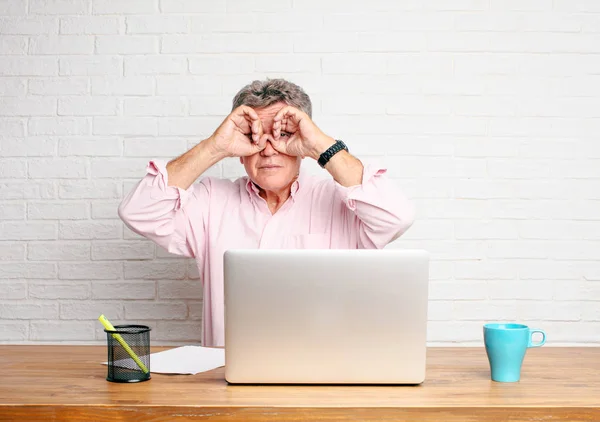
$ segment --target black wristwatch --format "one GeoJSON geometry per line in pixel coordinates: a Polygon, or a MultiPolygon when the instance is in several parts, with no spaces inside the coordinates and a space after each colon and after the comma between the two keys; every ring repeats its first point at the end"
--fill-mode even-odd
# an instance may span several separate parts
{"type": "Polygon", "coordinates": [[[348,147],[340,140],[336,140],[336,143],[334,144],[321,154],[318,160],[318,164],[323,168],[332,157],[337,153],[342,150],[348,151],[348,147]]]}

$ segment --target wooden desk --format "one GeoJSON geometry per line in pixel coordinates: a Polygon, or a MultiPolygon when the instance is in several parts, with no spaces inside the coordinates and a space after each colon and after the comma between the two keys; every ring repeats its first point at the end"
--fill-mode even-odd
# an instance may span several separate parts
{"type": "MultiPolygon", "coordinates": [[[[432,348],[428,349],[427,380],[422,386],[232,386],[224,382],[224,367],[196,375],[170,375],[152,374],[152,380],[134,384],[117,384],[106,381],[106,366],[99,364],[107,359],[104,346],[32,346],[0,346],[0,421],[7,421],[190,421],[194,420],[227,421],[391,420],[448,421],[559,420],[582,421],[600,421],[600,348],[560,348],[544,347],[527,351],[520,382],[508,384],[496,383],[490,380],[485,350],[481,348],[432,348]]],[[[153,353],[168,348],[153,348],[153,353]]]]}

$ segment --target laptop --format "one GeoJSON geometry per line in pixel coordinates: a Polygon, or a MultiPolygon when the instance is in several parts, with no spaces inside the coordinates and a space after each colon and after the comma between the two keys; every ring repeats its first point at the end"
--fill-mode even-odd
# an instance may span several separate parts
{"type": "Polygon", "coordinates": [[[420,384],[425,380],[429,255],[427,251],[397,249],[259,250],[227,250],[224,255],[225,339],[225,378],[229,384],[420,384]]]}

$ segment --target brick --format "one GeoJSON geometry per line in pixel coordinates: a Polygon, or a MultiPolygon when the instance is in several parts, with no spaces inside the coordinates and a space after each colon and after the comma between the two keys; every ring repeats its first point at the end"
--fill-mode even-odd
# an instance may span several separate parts
{"type": "MultiPolygon", "coordinates": [[[[98,158],[96,159],[92,159],[92,177],[97,178],[103,178],[126,177],[140,179],[146,174],[146,167],[149,159],[139,158],[123,158],[119,159],[107,158],[98,158]]],[[[149,155],[155,156],[154,154],[149,152],[149,155]]]]}
{"type": "Polygon", "coordinates": [[[405,235],[407,239],[429,239],[450,238],[454,238],[454,223],[450,220],[445,221],[435,220],[417,220],[405,235]]]}
{"type": "Polygon", "coordinates": [[[206,37],[203,35],[193,35],[169,34],[161,37],[161,45],[160,52],[163,54],[178,54],[209,53],[218,53],[219,48],[223,48],[224,40],[218,36],[223,34],[217,34],[212,37],[206,37]]]}
{"type": "Polygon", "coordinates": [[[162,279],[171,280],[184,279],[186,272],[186,265],[179,260],[170,261],[164,260],[163,261],[147,262],[124,262],[124,271],[125,279],[162,279]]]}
{"type": "MultiPolygon", "coordinates": [[[[596,301],[583,303],[581,314],[582,320],[587,321],[600,321],[600,307],[598,301],[596,301]]],[[[576,314],[575,308],[574,310],[572,305],[578,305],[569,303],[570,307],[566,309],[561,309],[562,312],[569,312],[570,319],[572,320],[576,314]]],[[[564,318],[562,319],[566,320],[569,318],[564,318]]]]}
{"type": "Polygon", "coordinates": [[[27,2],[16,2],[13,0],[0,0],[0,16],[18,16],[27,14],[27,2]]]}
{"type": "Polygon", "coordinates": [[[95,299],[129,300],[145,300],[154,299],[156,296],[156,286],[154,281],[148,282],[137,282],[129,280],[128,281],[110,282],[97,281],[92,283],[92,298],[95,299]]]}
{"type": "Polygon", "coordinates": [[[485,282],[478,280],[454,280],[452,281],[432,281],[430,285],[429,298],[431,300],[483,300],[487,299],[488,291],[487,285],[485,282]]]}
{"type": "Polygon", "coordinates": [[[53,35],[49,36],[35,36],[31,37],[29,45],[29,54],[36,55],[59,55],[82,54],[92,54],[94,51],[94,37],[85,35],[53,35]]]}
{"type": "Polygon", "coordinates": [[[38,281],[29,281],[29,297],[33,299],[49,299],[53,300],[62,299],[76,299],[81,300],[90,298],[90,288],[88,282],[71,282],[62,284],[52,281],[53,282],[46,281],[42,282],[38,281]]]}
{"type": "Polygon", "coordinates": [[[94,76],[118,76],[122,75],[123,64],[122,63],[123,59],[119,57],[101,56],[92,56],[74,57],[61,57],[59,60],[59,74],[67,76],[77,75],[94,76]]]}
{"type": "Polygon", "coordinates": [[[160,0],[160,10],[164,13],[184,13],[188,14],[195,13],[203,13],[226,12],[225,2],[221,2],[190,0],[160,0]]]}
{"type": "Polygon", "coordinates": [[[56,268],[56,264],[52,263],[40,263],[25,262],[21,263],[3,263],[0,267],[0,278],[13,279],[15,278],[24,279],[34,278],[39,279],[51,279],[55,278],[57,273],[56,268]]]}
{"type": "Polygon", "coordinates": [[[180,16],[158,15],[156,16],[132,16],[126,18],[126,32],[129,34],[154,34],[183,33],[188,33],[188,21],[187,16],[180,16]]]}
{"type": "Polygon", "coordinates": [[[507,240],[495,240],[487,242],[487,256],[490,258],[502,259],[513,258],[527,259],[525,258],[536,259],[545,258],[549,257],[547,244],[542,241],[519,241],[519,242],[507,240]]]}
{"type": "Polygon", "coordinates": [[[120,138],[106,137],[78,137],[76,138],[62,138],[59,140],[58,155],[63,156],[92,156],[96,157],[101,156],[122,156],[122,141],[120,138]]]}
{"type": "MultiPolygon", "coordinates": [[[[16,203],[6,202],[0,202],[0,220],[25,220],[25,203],[21,202],[22,203],[14,202],[16,203]]],[[[1,166],[1,160],[0,163],[1,166]]]]}
{"type": "Polygon", "coordinates": [[[201,275],[200,275],[198,266],[195,260],[189,259],[187,263],[187,274],[188,278],[193,280],[197,280],[201,279],[201,275]]]}
{"type": "Polygon", "coordinates": [[[28,339],[29,331],[29,321],[2,321],[0,324],[0,341],[8,341],[10,342],[25,341],[28,339]]]}
{"type": "Polygon", "coordinates": [[[177,97],[150,97],[148,98],[126,98],[123,103],[125,116],[182,116],[186,114],[186,102],[185,98],[177,97]]]}
{"type": "Polygon", "coordinates": [[[92,78],[92,95],[105,95],[124,96],[133,95],[135,96],[150,95],[154,94],[154,80],[152,77],[144,76],[138,77],[116,77],[92,78]]]}
{"type": "Polygon", "coordinates": [[[158,12],[158,0],[93,0],[93,14],[152,14],[158,12]]]}
{"type": "Polygon", "coordinates": [[[517,301],[517,308],[518,318],[524,321],[534,320],[555,321],[577,321],[581,320],[582,314],[581,304],[574,302],[557,302],[549,301],[534,300],[530,301],[517,301]]]}
{"type": "Polygon", "coordinates": [[[441,301],[437,300],[433,301],[428,301],[428,321],[441,321],[448,320],[452,319],[452,315],[453,303],[450,301],[441,301]]]}
{"type": "Polygon", "coordinates": [[[57,238],[57,227],[55,222],[50,223],[44,222],[4,222],[0,224],[0,239],[5,240],[52,240],[57,238]]]}
{"type": "Polygon", "coordinates": [[[28,259],[32,261],[79,261],[83,260],[88,261],[90,257],[90,246],[88,242],[60,242],[59,248],[56,242],[30,242],[28,245],[28,259]]]}
{"type": "Polygon", "coordinates": [[[188,95],[192,93],[199,96],[221,94],[221,89],[219,85],[214,83],[205,77],[195,76],[174,76],[168,75],[166,76],[157,76],[156,80],[157,86],[157,95],[165,96],[166,95],[188,95]]]}
{"type": "Polygon", "coordinates": [[[106,97],[67,97],[58,99],[58,116],[114,116],[118,114],[118,101],[116,98],[106,97]]]}
{"type": "Polygon", "coordinates": [[[118,18],[114,17],[94,16],[81,16],[77,17],[68,17],[60,19],[60,34],[86,34],[95,35],[118,34],[120,22],[118,18]]]}
{"type": "Polygon", "coordinates": [[[185,57],[170,56],[167,61],[164,56],[156,55],[144,55],[140,56],[125,57],[124,70],[125,76],[140,75],[146,75],[183,74],[187,72],[188,63],[185,57]]]}
{"type": "Polygon", "coordinates": [[[43,178],[47,177],[54,178],[84,178],[87,176],[86,161],[82,159],[67,158],[39,159],[31,159],[29,165],[29,177],[34,178],[43,178]]]}
{"type": "Polygon", "coordinates": [[[118,263],[101,263],[97,262],[75,263],[71,263],[59,262],[59,278],[63,280],[76,280],[87,279],[91,280],[114,279],[119,279],[122,275],[122,266],[118,263]]]}
{"type": "Polygon", "coordinates": [[[111,239],[118,239],[122,237],[122,223],[119,221],[64,221],[59,224],[59,239],[82,240],[89,240],[100,239],[104,240],[111,239]]]}
{"type": "Polygon", "coordinates": [[[477,321],[432,321],[428,323],[428,327],[427,342],[443,342],[456,343],[481,341],[481,323],[477,321]]]}
{"type": "Polygon", "coordinates": [[[9,97],[0,99],[0,115],[9,116],[22,116],[26,117],[33,116],[53,116],[56,112],[56,99],[52,98],[35,98],[27,97],[23,98],[13,97],[14,98],[9,97]]]}
{"type": "Polygon", "coordinates": [[[52,220],[65,219],[72,220],[85,219],[89,217],[88,208],[88,203],[67,201],[55,202],[36,202],[32,201],[27,203],[27,216],[28,220],[47,220],[45,219],[52,220]]]}
{"type": "Polygon", "coordinates": [[[202,299],[202,285],[197,281],[158,281],[158,299],[202,299]]]}
{"type": "Polygon", "coordinates": [[[81,301],[80,301],[67,303],[60,303],[60,316],[61,320],[87,320],[85,319],[97,320],[98,316],[102,314],[111,315],[111,319],[119,319],[123,318],[124,312],[122,303],[116,302],[81,301]]]}
{"type": "Polygon", "coordinates": [[[151,138],[147,139],[124,139],[124,156],[135,157],[162,156],[166,156],[175,157],[187,151],[187,145],[185,139],[156,139],[151,138]]]}
{"type": "Polygon", "coordinates": [[[60,181],[58,185],[59,192],[58,197],[65,199],[104,199],[121,198],[121,193],[120,184],[117,182],[109,180],[93,180],[89,181],[60,181]]]}
{"type": "Polygon", "coordinates": [[[157,322],[157,327],[155,331],[155,339],[159,341],[173,341],[196,342],[200,342],[202,337],[202,325],[196,321],[190,322],[174,322],[176,321],[162,322],[157,322]]]}
{"type": "Polygon", "coordinates": [[[22,78],[2,77],[0,80],[0,96],[7,97],[14,97],[12,96],[20,97],[24,96],[26,91],[26,79],[22,78]]]}
{"type": "Polygon", "coordinates": [[[22,178],[26,178],[26,164],[25,160],[11,159],[0,159],[0,178],[6,179],[11,178],[16,178],[14,179],[22,178]]]}
{"type": "MultiPolygon", "coordinates": [[[[204,13],[196,15],[190,15],[191,33],[205,33],[226,32],[241,33],[252,32],[258,30],[266,31],[265,27],[259,27],[257,22],[259,14],[239,13],[204,13]]],[[[272,26],[274,22],[273,15],[267,14],[271,19],[268,26],[272,26]]]]}
{"type": "Polygon", "coordinates": [[[141,36],[129,35],[101,35],[96,37],[96,54],[145,54],[158,53],[158,48],[159,42],[157,37],[148,35],[141,36]]]}
{"type": "Polygon", "coordinates": [[[190,103],[189,110],[190,116],[198,115],[205,116],[223,116],[232,106],[231,99],[221,96],[206,96],[202,97],[193,97],[189,98],[190,103]]]}
{"type": "Polygon", "coordinates": [[[515,320],[517,317],[517,301],[513,300],[509,300],[505,301],[497,301],[493,302],[489,301],[454,301],[453,319],[462,320],[485,320],[508,321],[515,320]]]}
{"type": "Polygon", "coordinates": [[[297,54],[275,54],[271,55],[263,55],[255,57],[255,70],[258,72],[275,72],[304,73],[320,72],[321,68],[321,58],[315,55],[297,54]]]}
{"type": "Polygon", "coordinates": [[[3,57],[0,63],[0,76],[50,76],[58,74],[58,58],[38,57],[3,57]]]}
{"type": "MultiPolygon", "coordinates": [[[[210,75],[228,75],[245,74],[251,69],[255,69],[255,58],[251,55],[203,55],[189,58],[189,68],[191,74],[210,75]]],[[[200,84],[202,79],[195,78],[191,80],[200,84]]]]}
{"type": "Polygon", "coordinates": [[[475,220],[471,221],[455,221],[454,223],[456,239],[473,240],[488,240],[497,239],[501,240],[506,239],[518,239],[519,237],[517,226],[513,221],[492,220],[494,221],[475,220]]]}
{"type": "Polygon", "coordinates": [[[36,18],[0,18],[0,34],[23,35],[37,35],[58,33],[58,18],[44,18],[38,17],[36,18]]]}
{"type": "Polygon", "coordinates": [[[460,261],[455,263],[454,275],[455,279],[466,280],[493,280],[497,279],[512,280],[516,279],[517,275],[517,270],[515,266],[502,261],[460,261]]]}
{"type": "Polygon", "coordinates": [[[16,118],[0,118],[0,132],[4,136],[17,137],[21,137],[25,136],[25,120],[16,118]]]}
{"type": "Polygon", "coordinates": [[[43,137],[29,137],[27,138],[12,138],[0,139],[0,148],[4,157],[16,157],[39,156],[54,156],[56,149],[56,140],[43,137]]]}
{"type": "Polygon", "coordinates": [[[118,207],[121,201],[101,201],[96,202],[92,202],[91,207],[91,215],[93,219],[118,219],[118,207]]]}
{"type": "Polygon", "coordinates": [[[94,340],[94,321],[32,321],[30,324],[30,340],[35,341],[89,341],[94,340]]]}
{"type": "Polygon", "coordinates": [[[535,280],[576,279],[580,278],[582,274],[582,269],[583,263],[576,264],[568,261],[556,261],[527,259],[512,265],[517,269],[518,269],[519,279],[524,281],[535,280]]]}
{"type": "Polygon", "coordinates": [[[553,0],[524,0],[526,1],[504,0],[500,1],[496,0],[491,0],[490,5],[491,10],[523,11],[551,11],[553,7],[553,0]]]}
{"type": "MultiPolygon", "coordinates": [[[[550,240],[545,242],[548,253],[547,257],[553,260],[592,260],[596,261],[600,255],[600,241],[554,241],[550,240]]],[[[530,241],[534,243],[538,241],[530,241]]]]}
{"type": "Polygon", "coordinates": [[[3,35],[0,39],[0,55],[23,55],[27,54],[27,46],[28,42],[27,37],[19,36],[7,35],[3,35]]]}
{"type": "Polygon", "coordinates": [[[146,260],[154,258],[154,251],[155,247],[153,243],[146,241],[141,242],[135,241],[121,241],[117,242],[94,242],[92,245],[92,260],[146,260]]]}
{"type": "Polygon", "coordinates": [[[27,282],[16,281],[12,282],[2,281],[2,289],[0,289],[0,300],[12,300],[27,299],[27,282]]]}
{"type": "Polygon", "coordinates": [[[0,183],[0,197],[4,199],[48,199],[56,197],[56,189],[53,181],[28,181],[26,182],[22,182],[0,183]]]}
{"type": "Polygon", "coordinates": [[[84,95],[89,93],[89,83],[87,78],[78,78],[51,78],[33,79],[29,81],[29,94],[38,95],[84,95]]]}
{"type": "Polygon", "coordinates": [[[188,309],[188,320],[195,321],[201,321],[203,318],[203,302],[201,301],[187,301],[188,309]]]}
{"type": "Polygon", "coordinates": [[[91,0],[30,0],[29,5],[29,14],[51,15],[56,14],[56,15],[75,14],[86,14],[90,12],[91,8],[91,0]]]}
{"type": "Polygon", "coordinates": [[[186,318],[187,314],[187,308],[185,303],[177,302],[162,303],[150,302],[124,302],[126,319],[135,320],[143,319],[154,320],[181,320],[186,318]]]}
{"type": "Polygon", "coordinates": [[[129,136],[140,135],[156,135],[158,122],[157,122],[156,118],[148,117],[95,117],[93,120],[93,135],[125,135],[129,136]]]}
{"type": "Polygon", "coordinates": [[[158,135],[162,137],[179,136],[193,136],[199,139],[210,136],[222,122],[226,116],[211,116],[207,117],[195,117],[183,118],[171,117],[159,118],[158,123],[158,135]]]}
{"type": "Polygon", "coordinates": [[[0,261],[23,261],[25,258],[25,243],[21,242],[8,242],[0,241],[0,261]]]}
{"type": "Polygon", "coordinates": [[[5,319],[56,319],[58,316],[58,304],[52,303],[13,303],[7,302],[5,303],[0,303],[0,318],[5,319]]]}

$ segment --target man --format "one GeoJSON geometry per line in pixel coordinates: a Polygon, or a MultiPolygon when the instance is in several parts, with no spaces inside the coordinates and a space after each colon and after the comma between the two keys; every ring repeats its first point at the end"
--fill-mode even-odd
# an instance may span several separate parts
{"type": "Polygon", "coordinates": [[[203,326],[202,345],[212,347],[224,347],[223,255],[225,250],[235,248],[381,248],[404,233],[413,224],[414,210],[412,205],[385,176],[386,169],[364,165],[349,153],[345,145],[322,132],[311,119],[312,109],[308,95],[297,85],[281,79],[254,82],[246,86],[234,97],[232,111],[212,135],[181,156],[166,163],[155,160],[149,162],[146,175],[123,200],[119,207],[119,216],[131,230],[151,240],[172,253],[195,258],[203,280],[203,326]],[[233,181],[204,176],[198,183],[193,183],[208,169],[225,157],[239,157],[248,175],[233,181]],[[315,178],[301,171],[302,160],[307,157],[319,161],[329,177],[315,178]]]}

